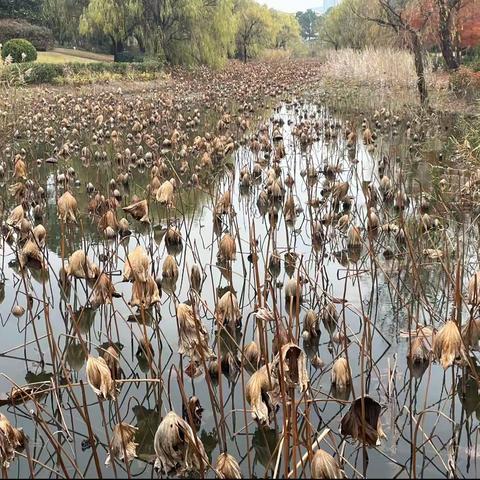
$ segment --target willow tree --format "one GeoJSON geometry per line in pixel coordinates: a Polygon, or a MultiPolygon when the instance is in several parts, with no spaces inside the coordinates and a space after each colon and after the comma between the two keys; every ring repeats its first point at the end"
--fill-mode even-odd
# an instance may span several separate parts
{"type": "Polygon", "coordinates": [[[220,65],[227,57],[228,52],[232,50],[235,28],[233,21],[233,0],[140,0],[145,13],[142,18],[142,28],[147,47],[153,55],[163,57],[168,63],[179,64],[205,63],[211,65],[220,65]]]}
{"type": "Polygon", "coordinates": [[[237,21],[237,32],[236,36],[237,52],[238,56],[245,62],[250,58],[255,57],[263,49],[272,45],[274,30],[272,15],[269,9],[252,0],[241,0],[237,2],[235,9],[237,21]]]}
{"type": "Polygon", "coordinates": [[[281,48],[285,49],[293,46],[301,40],[301,27],[295,15],[276,11],[271,11],[275,48],[281,48]]]}
{"type": "Polygon", "coordinates": [[[61,44],[69,41],[73,41],[77,40],[79,33],[79,21],[84,8],[88,6],[89,0],[44,0],[42,13],[46,24],[52,31],[56,40],[61,44]]]}
{"type": "Polygon", "coordinates": [[[115,60],[117,60],[117,55],[123,51],[125,43],[130,36],[138,33],[141,23],[143,12],[141,0],[90,0],[80,19],[80,33],[84,35],[93,35],[97,32],[104,34],[111,40],[112,50],[115,60]]]}

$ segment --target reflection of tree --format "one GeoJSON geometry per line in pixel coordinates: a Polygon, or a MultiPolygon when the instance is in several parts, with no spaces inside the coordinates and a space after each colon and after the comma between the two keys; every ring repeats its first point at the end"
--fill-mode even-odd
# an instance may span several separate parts
{"type": "MultiPolygon", "coordinates": [[[[266,468],[270,468],[273,471],[275,464],[274,459],[272,459],[277,443],[277,433],[275,429],[258,427],[253,436],[252,444],[255,451],[255,456],[254,463],[258,462],[266,468]]],[[[268,476],[268,472],[265,472],[265,477],[268,476]]]]}
{"type": "Polygon", "coordinates": [[[203,444],[208,457],[209,461],[212,462],[212,453],[215,449],[218,443],[218,439],[216,430],[214,429],[210,432],[206,432],[203,428],[200,434],[200,439],[203,444]]]}

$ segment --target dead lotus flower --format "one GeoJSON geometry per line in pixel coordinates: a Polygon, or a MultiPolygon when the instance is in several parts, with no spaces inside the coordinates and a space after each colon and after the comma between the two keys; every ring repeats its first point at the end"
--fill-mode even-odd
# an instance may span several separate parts
{"type": "Polygon", "coordinates": [[[238,301],[236,297],[231,291],[227,291],[218,301],[215,310],[215,316],[218,323],[220,325],[226,326],[231,328],[235,328],[239,324],[241,319],[241,315],[238,304],[238,301]]]}
{"type": "Polygon", "coordinates": [[[205,469],[208,463],[208,459],[202,442],[194,433],[189,424],[174,412],[170,411],[162,420],[155,434],[154,445],[156,455],[155,468],[168,475],[182,475],[192,472],[197,472],[205,469]]]}
{"type": "Polygon", "coordinates": [[[453,365],[454,361],[464,359],[466,355],[461,335],[457,325],[454,321],[449,320],[439,329],[434,338],[433,345],[433,351],[436,358],[440,360],[440,362],[444,369],[448,368],[449,366],[453,365]]]}
{"type": "Polygon", "coordinates": [[[106,274],[102,272],[96,280],[88,283],[93,283],[92,289],[92,294],[90,299],[90,303],[92,308],[96,308],[101,305],[112,304],[113,297],[118,297],[120,296],[116,291],[110,277],[106,274]]]}
{"type": "Polygon", "coordinates": [[[243,354],[245,358],[246,368],[253,368],[255,371],[258,367],[260,362],[260,351],[258,346],[256,342],[252,341],[244,347],[243,354]]]}
{"type": "Polygon", "coordinates": [[[77,201],[72,194],[68,190],[57,200],[58,217],[61,221],[66,223],[70,221],[76,224],[76,215],[78,206],[77,205],[77,201]]]}
{"type": "Polygon", "coordinates": [[[133,281],[137,280],[144,283],[148,280],[147,279],[150,262],[149,258],[146,251],[142,246],[138,245],[127,257],[126,261],[125,261],[123,277],[125,281],[133,281]]]}
{"type": "Polygon", "coordinates": [[[99,273],[99,269],[97,265],[90,261],[83,250],[76,250],[70,257],[66,266],[65,267],[65,271],[68,276],[72,276],[76,278],[85,279],[92,279],[96,278],[99,273]]]}
{"type": "Polygon", "coordinates": [[[306,314],[304,320],[302,336],[307,341],[320,335],[320,331],[319,320],[318,315],[311,309],[309,309],[306,314]]]}
{"type": "MultiPolygon", "coordinates": [[[[122,422],[122,423],[115,425],[111,438],[110,447],[111,454],[119,461],[124,461],[126,456],[126,463],[130,463],[133,459],[137,457],[136,450],[138,444],[134,442],[135,434],[138,429],[131,425],[122,422]]],[[[111,456],[109,452],[104,465],[111,465],[111,456]]]]}
{"type": "Polygon", "coordinates": [[[338,462],[334,457],[322,449],[318,449],[315,453],[312,460],[311,467],[311,479],[342,479],[346,477],[338,462]]]}
{"type": "Polygon", "coordinates": [[[172,207],[174,203],[174,192],[176,187],[176,183],[175,179],[171,178],[171,179],[164,182],[158,189],[156,193],[156,200],[162,205],[168,207],[172,207]]]}
{"type": "Polygon", "coordinates": [[[478,346],[478,343],[480,339],[480,318],[470,318],[467,322],[462,329],[462,337],[466,345],[469,345],[470,347],[474,347],[478,346]]]}
{"type": "Polygon", "coordinates": [[[202,283],[202,272],[200,267],[196,264],[195,264],[191,266],[190,277],[190,283],[192,290],[195,290],[196,292],[200,292],[201,287],[202,283]]]}
{"type": "Polygon", "coordinates": [[[106,399],[114,399],[116,395],[115,383],[113,379],[109,368],[103,357],[94,357],[90,355],[88,358],[86,368],[87,381],[96,394],[106,399]]]}
{"type": "Polygon", "coordinates": [[[218,258],[223,261],[234,261],[236,258],[236,244],[235,239],[230,233],[226,233],[222,238],[219,245],[218,258]]]}
{"type": "Polygon", "coordinates": [[[268,425],[273,418],[274,410],[276,403],[276,396],[275,392],[278,388],[278,383],[270,371],[270,380],[267,370],[267,366],[265,365],[252,374],[246,386],[246,398],[252,409],[252,418],[257,421],[260,425],[268,425]]]}
{"type": "Polygon", "coordinates": [[[430,352],[431,352],[434,339],[434,333],[432,329],[428,327],[420,327],[412,336],[408,355],[408,359],[415,364],[427,362],[430,360],[430,352]]]}
{"type": "Polygon", "coordinates": [[[3,468],[8,469],[11,461],[15,458],[16,451],[21,451],[25,447],[26,439],[22,429],[18,429],[12,426],[6,416],[0,413],[0,464],[3,468]]]}
{"type": "Polygon", "coordinates": [[[34,240],[28,239],[23,247],[19,253],[19,264],[22,270],[30,261],[36,264],[42,269],[45,267],[43,254],[37,243],[34,240]]]}
{"type": "Polygon", "coordinates": [[[350,368],[347,361],[345,357],[339,357],[332,366],[331,382],[339,391],[346,390],[351,383],[351,373],[350,368]]]}
{"type": "Polygon", "coordinates": [[[279,356],[274,360],[272,369],[276,378],[280,378],[282,371],[285,384],[289,387],[299,387],[302,392],[306,391],[309,381],[308,374],[306,370],[306,357],[304,352],[298,346],[291,342],[285,344],[281,347],[279,356]],[[282,360],[282,366],[278,365],[282,360]]]}
{"type": "Polygon", "coordinates": [[[134,306],[147,309],[160,301],[160,294],[157,283],[151,275],[147,275],[145,283],[139,280],[134,280],[132,287],[132,297],[130,302],[129,302],[131,306],[134,306]]]}
{"type": "Polygon", "coordinates": [[[342,435],[351,436],[352,438],[369,446],[380,445],[380,438],[387,438],[383,431],[380,419],[381,408],[380,404],[368,396],[364,396],[357,399],[352,403],[349,410],[342,419],[340,430],[342,435]]]}
{"type": "Polygon", "coordinates": [[[25,216],[25,214],[24,209],[22,205],[17,205],[11,212],[8,217],[6,221],[7,226],[18,228],[20,225],[25,216]]]}
{"type": "Polygon", "coordinates": [[[480,271],[475,273],[473,277],[470,280],[468,286],[468,303],[472,305],[476,306],[480,305],[480,271]]]}
{"type": "Polygon", "coordinates": [[[201,363],[203,358],[207,360],[215,357],[208,343],[208,333],[206,329],[199,319],[198,315],[194,315],[192,306],[180,302],[176,311],[177,315],[179,332],[178,349],[178,353],[189,357],[193,363],[201,363]]]}
{"type": "Polygon", "coordinates": [[[123,212],[124,211],[132,216],[136,220],[146,223],[150,223],[148,203],[147,200],[139,200],[141,201],[135,202],[128,206],[123,208],[123,212]]]}
{"type": "Polygon", "coordinates": [[[215,465],[216,477],[220,479],[242,479],[240,468],[238,463],[235,458],[231,455],[225,452],[220,454],[217,458],[215,465]]]}
{"type": "Polygon", "coordinates": [[[162,271],[162,277],[165,279],[169,279],[173,281],[175,283],[178,278],[178,267],[175,259],[172,255],[168,255],[165,259],[163,264],[162,271]]]}

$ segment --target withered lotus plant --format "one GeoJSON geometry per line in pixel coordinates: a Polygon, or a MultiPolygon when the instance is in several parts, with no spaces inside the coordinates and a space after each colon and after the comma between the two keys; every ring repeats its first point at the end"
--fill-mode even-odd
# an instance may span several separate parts
{"type": "Polygon", "coordinates": [[[351,384],[351,371],[349,365],[345,357],[339,357],[334,363],[332,368],[331,381],[335,388],[341,391],[347,389],[351,384]]]}
{"type": "Polygon", "coordinates": [[[231,328],[235,328],[239,324],[241,319],[241,315],[239,307],[237,298],[231,291],[227,291],[218,301],[215,310],[215,316],[217,321],[219,325],[223,325],[231,328]]]}
{"type": "Polygon", "coordinates": [[[150,223],[148,203],[147,200],[141,200],[136,202],[135,202],[128,206],[123,208],[123,211],[129,214],[136,220],[146,223],[150,223]]]}
{"type": "Polygon", "coordinates": [[[434,338],[433,345],[433,352],[435,356],[440,362],[444,369],[445,369],[452,365],[457,360],[461,360],[465,358],[466,354],[461,334],[457,325],[453,320],[449,320],[439,329],[434,338]]]}
{"type": "Polygon", "coordinates": [[[245,359],[244,362],[247,369],[252,369],[256,370],[258,368],[260,361],[260,351],[258,346],[256,342],[252,341],[244,347],[243,354],[245,359]]]}
{"type": "Polygon", "coordinates": [[[189,424],[174,412],[170,411],[163,419],[158,427],[154,439],[154,447],[156,455],[155,468],[168,475],[183,475],[204,470],[208,464],[208,458],[201,440],[195,435],[189,424]]]}
{"type": "Polygon", "coordinates": [[[218,255],[217,254],[219,261],[234,261],[236,258],[236,244],[235,239],[230,233],[226,233],[220,241],[218,255]]]}
{"type": "Polygon", "coordinates": [[[257,421],[260,425],[268,425],[273,418],[275,411],[275,407],[277,403],[278,390],[279,386],[271,371],[269,376],[266,365],[265,365],[252,374],[246,386],[246,399],[252,409],[252,418],[257,421]]]}
{"type": "Polygon", "coordinates": [[[311,465],[311,479],[342,479],[346,477],[338,462],[334,457],[327,452],[319,448],[315,453],[312,460],[311,465]]]}
{"type": "Polygon", "coordinates": [[[432,349],[434,337],[434,333],[432,329],[428,327],[419,327],[416,331],[412,336],[408,356],[408,360],[413,363],[416,364],[428,362],[430,360],[430,356],[432,349]]]}
{"type": "Polygon", "coordinates": [[[132,281],[137,280],[141,282],[146,282],[147,280],[150,262],[149,258],[146,251],[142,246],[138,245],[127,257],[124,267],[123,277],[125,281],[132,281]]]}
{"type": "Polygon", "coordinates": [[[116,392],[115,383],[108,365],[102,357],[94,357],[90,355],[88,358],[86,368],[87,381],[95,393],[105,399],[114,399],[116,396],[116,392]]]}
{"type": "Polygon", "coordinates": [[[197,314],[196,316],[191,305],[180,303],[177,307],[176,311],[177,315],[179,333],[178,348],[178,353],[189,357],[192,362],[200,365],[203,359],[208,360],[215,357],[215,356],[208,343],[208,333],[205,327],[201,322],[197,314]]]}
{"type": "Polygon", "coordinates": [[[174,204],[174,195],[176,183],[175,179],[171,178],[173,179],[168,180],[161,184],[156,193],[156,200],[162,205],[168,207],[172,207],[174,204]]]}
{"type": "Polygon", "coordinates": [[[133,459],[137,457],[136,450],[138,444],[134,442],[137,429],[138,428],[123,422],[114,426],[110,444],[111,453],[108,454],[104,465],[111,465],[111,454],[119,461],[126,461],[126,463],[130,463],[133,459]]]}
{"type": "Polygon", "coordinates": [[[215,466],[216,477],[220,479],[242,479],[240,468],[238,463],[236,459],[231,455],[225,452],[220,454],[217,458],[215,466]]]}
{"type": "Polygon", "coordinates": [[[70,222],[76,223],[76,216],[78,206],[77,201],[72,194],[68,190],[58,199],[57,203],[58,217],[63,223],[70,222]]]}
{"type": "Polygon", "coordinates": [[[380,445],[380,438],[387,438],[383,431],[380,418],[381,408],[380,404],[367,395],[359,398],[352,402],[349,410],[342,419],[340,430],[343,435],[350,436],[354,439],[368,446],[380,445]]]}
{"type": "Polygon", "coordinates": [[[309,379],[306,369],[306,357],[304,352],[298,346],[291,342],[281,346],[279,355],[274,360],[272,369],[276,378],[281,378],[283,372],[283,379],[287,387],[299,387],[302,392],[307,390],[309,379]],[[279,365],[281,361],[283,365],[279,365]]]}
{"type": "Polygon", "coordinates": [[[65,267],[65,271],[68,276],[72,276],[76,278],[83,279],[95,279],[99,273],[99,267],[91,261],[83,250],[76,250],[69,258],[68,263],[65,267]]]}
{"type": "Polygon", "coordinates": [[[22,429],[18,429],[12,426],[6,416],[0,413],[0,465],[5,469],[9,468],[11,462],[15,457],[16,451],[21,451],[25,447],[26,439],[22,429]]]}
{"type": "Polygon", "coordinates": [[[306,314],[304,320],[302,336],[307,341],[320,335],[320,331],[319,320],[318,315],[311,309],[309,309],[306,314]]]}
{"type": "Polygon", "coordinates": [[[480,271],[475,273],[473,277],[469,280],[468,289],[468,303],[475,306],[480,306],[480,271]]]}
{"type": "Polygon", "coordinates": [[[155,280],[151,275],[147,274],[146,281],[134,280],[132,287],[132,297],[129,303],[132,306],[148,309],[149,308],[160,301],[160,292],[157,284],[155,280]]]}

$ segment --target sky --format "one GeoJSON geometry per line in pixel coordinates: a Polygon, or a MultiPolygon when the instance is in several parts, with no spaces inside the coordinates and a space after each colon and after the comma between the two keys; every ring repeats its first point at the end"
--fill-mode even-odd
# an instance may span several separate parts
{"type": "Polygon", "coordinates": [[[318,7],[322,5],[322,0],[256,0],[260,3],[265,4],[269,7],[274,8],[281,11],[294,13],[298,11],[303,11],[309,8],[314,8],[318,7]]]}

